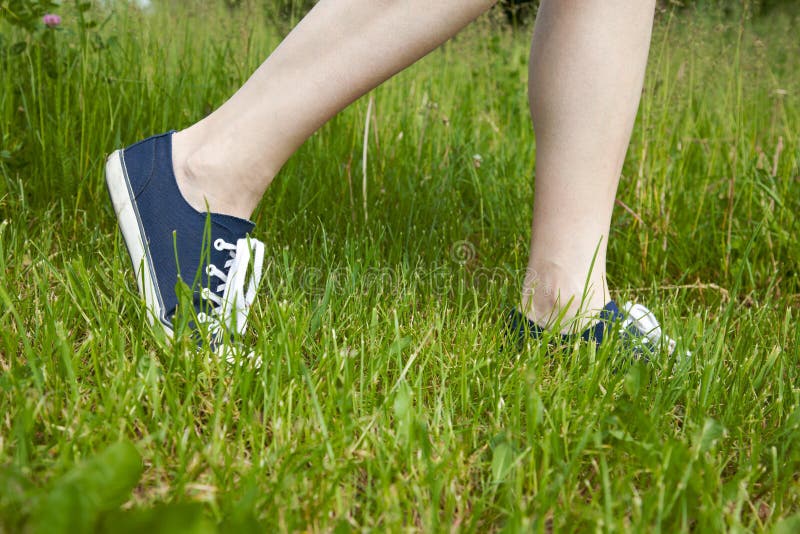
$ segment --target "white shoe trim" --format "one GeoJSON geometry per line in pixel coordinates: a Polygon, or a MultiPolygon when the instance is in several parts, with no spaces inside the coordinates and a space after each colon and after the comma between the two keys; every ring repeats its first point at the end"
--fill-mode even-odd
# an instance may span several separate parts
{"type": "Polygon", "coordinates": [[[108,189],[118,221],[131,261],[140,294],[143,298],[148,311],[147,318],[152,326],[157,320],[163,327],[170,339],[173,335],[171,323],[167,320],[152,260],[146,242],[146,238],[125,166],[122,150],[116,150],[107,159],[105,176],[108,189]]]}

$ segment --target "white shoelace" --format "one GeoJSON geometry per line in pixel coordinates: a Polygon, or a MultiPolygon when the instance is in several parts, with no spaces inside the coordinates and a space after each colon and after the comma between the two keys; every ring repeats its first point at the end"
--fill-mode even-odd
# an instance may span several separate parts
{"type": "Polygon", "coordinates": [[[655,347],[664,347],[670,355],[674,352],[677,342],[663,333],[659,322],[651,311],[643,305],[626,302],[623,308],[625,313],[625,317],[621,325],[624,330],[632,326],[655,347]]]}
{"type": "Polygon", "coordinates": [[[255,299],[257,290],[262,278],[265,246],[261,241],[249,238],[238,239],[235,245],[227,242],[220,238],[215,240],[213,246],[218,251],[229,250],[229,258],[222,269],[211,263],[206,270],[210,286],[212,277],[221,280],[214,291],[204,287],[200,296],[212,304],[213,308],[210,314],[198,313],[198,321],[209,325],[210,333],[219,339],[223,329],[242,335],[246,327],[248,312],[255,299]],[[245,280],[251,260],[253,264],[251,276],[245,280]],[[221,290],[222,296],[217,295],[221,290]]]}

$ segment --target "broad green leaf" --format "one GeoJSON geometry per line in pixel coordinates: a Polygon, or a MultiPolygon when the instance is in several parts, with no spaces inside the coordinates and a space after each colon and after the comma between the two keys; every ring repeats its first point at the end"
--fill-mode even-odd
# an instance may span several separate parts
{"type": "Polygon", "coordinates": [[[52,489],[38,501],[31,516],[31,531],[51,534],[93,532],[99,513],[117,508],[129,498],[141,475],[143,468],[141,457],[135,447],[129,442],[119,442],[109,447],[94,457],[81,463],[53,484],[52,489]]]}
{"type": "Polygon", "coordinates": [[[773,534],[795,534],[800,532],[800,514],[796,514],[783,519],[776,523],[772,531],[773,534]]]}
{"type": "MultiPolygon", "coordinates": [[[[104,516],[98,529],[100,533],[127,534],[141,533],[156,534],[212,534],[218,531],[210,519],[206,517],[202,505],[198,503],[176,503],[159,505],[148,509],[138,509],[112,512],[104,516]]],[[[253,523],[244,523],[232,526],[239,526],[252,527],[253,523]]],[[[252,530],[241,530],[237,529],[228,532],[252,532],[252,530]]]]}

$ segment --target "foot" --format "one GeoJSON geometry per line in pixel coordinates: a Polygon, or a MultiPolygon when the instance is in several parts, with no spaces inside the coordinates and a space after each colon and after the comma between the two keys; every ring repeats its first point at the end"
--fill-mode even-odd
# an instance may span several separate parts
{"type": "MultiPolygon", "coordinates": [[[[570,345],[578,339],[595,343],[598,347],[610,335],[612,327],[617,330],[624,346],[638,358],[648,361],[662,351],[669,355],[675,351],[676,341],[664,334],[655,316],[643,305],[627,302],[621,311],[612,299],[603,307],[595,324],[585,329],[578,335],[558,334],[563,345],[570,345]]],[[[529,319],[515,308],[510,313],[507,319],[507,330],[510,338],[515,342],[517,349],[521,350],[528,338],[540,339],[547,330],[529,319]]]]}
{"type": "Polygon", "coordinates": [[[173,322],[180,302],[175,288],[180,280],[191,288],[191,300],[195,315],[190,325],[197,333],[202,325],[206,325],[212,347],[219,348],[222,341],[241,334],[245,330],[248,311],[260,282],[263,266],[264,244],[247,236],[254,226],[251,221],[228,215],[200,212],[187,203],[177,186],[172,163],[172,132],[152,137],[109,155],[106,166],[106,181],[120,228],[132,262],[140,294],[144,298],[151,324],[160,324],[171,338],[173,334],[173,322]],[[249,281],[245,280],[252,259],[252,274],[249,281]]]}

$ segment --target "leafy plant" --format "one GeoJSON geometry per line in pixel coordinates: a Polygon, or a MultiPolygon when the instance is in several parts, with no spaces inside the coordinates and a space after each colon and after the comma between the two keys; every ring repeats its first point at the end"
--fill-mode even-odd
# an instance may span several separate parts
{"type": "MultiPolygon", "coordinates": [[[[117,442],[95,456],[79,464],[45,488],[37,488],[15,468],[0,469],[0,530],[25,531],[35,534],[110,532],[161,532],[195,534],[218,532],[216,524],[207,515],[200,503],[168,503],[146,508],[121,508],[138,484],[143,471],[142,457],[131,442],[117,442]]],[[[254,519],[246,514],[239,514],[221,524],[225,531],[232,527],[238,532],[258,532],[262,530],[254,519]]]]}

